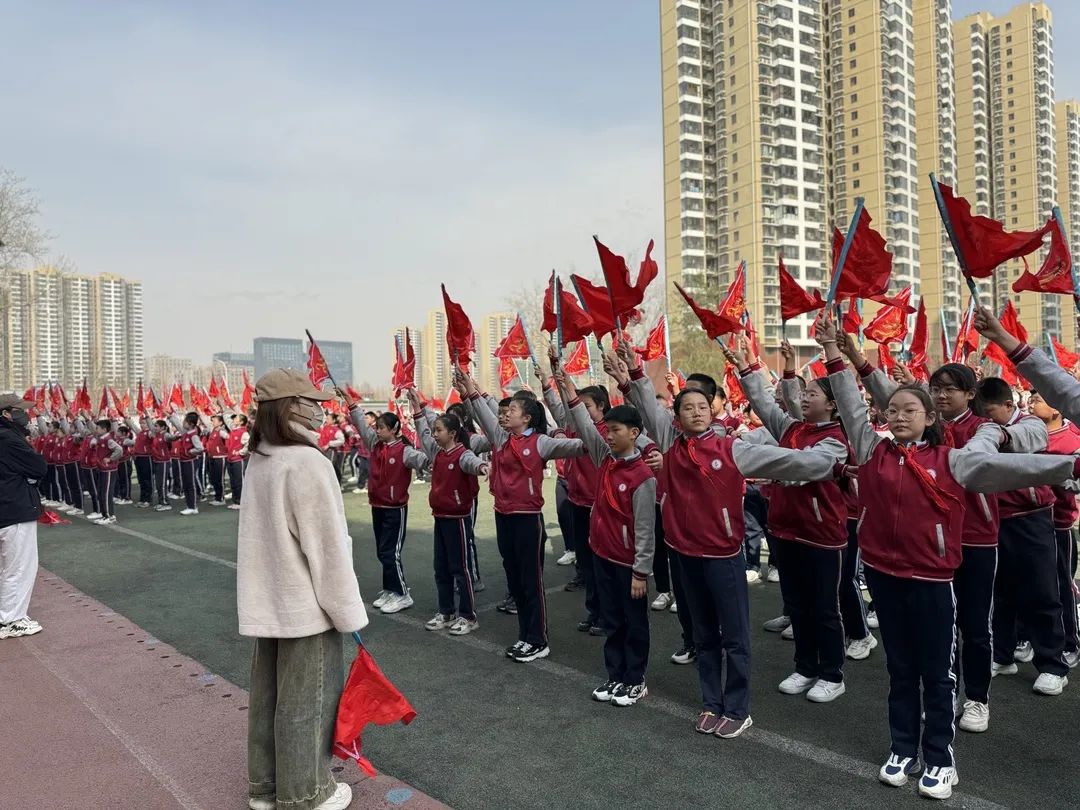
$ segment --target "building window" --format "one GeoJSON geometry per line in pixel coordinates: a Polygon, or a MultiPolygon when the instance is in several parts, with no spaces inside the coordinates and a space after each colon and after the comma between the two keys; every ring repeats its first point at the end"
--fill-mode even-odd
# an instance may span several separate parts
{"type": "Polygon", "coordinates": [[[856,68],[856,61],[855,59],[851,59],[849,63],[849,68],[854,69],[856,68]]]}
{"type": "Polygon", "coordinates": [[[852,103],[856,103],[858,99],[858,94],[856,93],[852,93],[850,97],[851,104],[852,103]]]}
{"type": "Polygon", "coordinates": [[[849,8],[848,11],[848,17],[851,18],[855,16],[855,9],[853,8],[849,8]]]}
{"type": "Polygon", "coordinates": [[[857,86],[857,81],[856,77],[851,77],[849,81],[849,85],[853,87],[857,86]]]}
{"type": "Polygon", "coordinates": [[[851,35],[855,35],[856,29],[854,25],[850,25],[848,29],[848,34],[851,35]]]}
{"type": "Polygon", "coordinates": [[[858,179],[854,179],[852,185],[853,189],[858,189],[860,186],[860,180],[858,179]]]}
{"type": "Polygon", "coordinates": [[[856,50],[856,45],[853,41],[853,43],[849,43],[849,52],[855,52],[856,50]]]}

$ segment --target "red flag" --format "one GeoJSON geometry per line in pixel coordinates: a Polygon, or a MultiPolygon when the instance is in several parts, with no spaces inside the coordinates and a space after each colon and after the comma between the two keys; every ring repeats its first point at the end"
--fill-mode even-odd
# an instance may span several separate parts
{"type": "Polygon", "coordinates": [[[408,726],[416,716],[416,712],[408,701],[381,671],[365,648],[361,644],[340,698],[336,718],[333,749],[334,756],[344,760],[355,759],[360,768],[372,778],[376,777],[376,770],[362,754],[362,732],[369,723],[384,726],[400,722],[408,726]]]}
{"type": "Polygon", "coordinates": [[[52,410],[58,413],[62,403],[62,390],[58,384],[50,384],[50,401],[52,410]]]}
{"type": "Polygon", "coordinates": [[[37,399],[35,386],[30,386],[24,393],[22,398],[24,402],[32,402],[36,403],[37,399]]]}
{"type": "Polygon", "coordinates": [[[401,346],[395,338],[395,361],[392,374],[391,384],[395,391],[395,397],[400,395],[401,390],[415,386],[415,356],[408,328],[406,326],[404,339],[405,347],[405,356],[401,352],[401,346]]]}
{"type": "Polygon", "coordinates": [[[327,363],[315,341],[309,341],[308,356],[306,364],[309,372],[309,377],[313,385],[317,388],[321,388],[322,384],[331,377],[327,363]]]}
{"type": "Polygon", "coordinates": [[[742,389],[736,369],[731,363],[726,363],[724,385],[730,403],[733,408],[737,409],[743,406],[747,401],[742,389]]]}
{"type": "Polygon", "coordinates": [[[106,386],[103,386],[97,414],[100,416],[108,412],[108,392],[106,386]]]}
{"type": "MultiPolygon", "coordinates": [[[[607,289],[593,284],[586,279],[576,275],[570,275],[581,302],[582,307],[592,321],[592,332],[599,340],[616,330],[616,325],[607,289]]],[[[569,341],[564,333],[564,340],[569,341]]],[[[564,332],[565,330],[565,313],[564,315],[564,332]]]]}
{"type": "MultiPolygon", "coordinates": [[[[891,273],[893,256],[885,250],[885,239],[870,226],[872,219],[864,207],[858,221],[836,292],[836,300],[855,298],[877,300],[886,296],[891,273]]],[[[835,275],[845,235],[834,227],[833,242],[833,274],[835,275]]],[[[890,303],[887,299],[882,303],[890,303]]]]}
{"type": "Polygon", "coordinates": [[[46,408],[45,385],[42,385],[37,388],[36,393],[35,403],[39,411],[45,412],[46,408]]]}
{"type": "Polygon", "coordinates": [[[142,380],[140,378],[138,385],[136,403],[136,412],[141,413],[145,411],[144,400],[144,392],[142,380]]]}
{"type": "Polygon", "coordinates": [[[1051,336],[1051,342],[1059,365],[1066,370],[1072,371],[1080,360],[1080,354],[1069,351],[1066,347],[1055,338],[1051,336]]]}
{"type": "Polygon", "coordinates": [[[746,289],[745,262],[742,262],[719,307],[719,313],[723,316],[741,325],[747,310],[746,303],[746,289]]]}
{"type": "Polygon", "coordinates": [[[253,396],[255,391],[254,387],[250,382],[246,373],[246,369],[242,369],[242,379],[244,388],[241,399],[240,405],[240,409],[246,413],[252,405],[253,401],[253,396]]]}
{"type": "Polygon", "coordinates": [[[68,404],[68,399],[66,393],[61,385],[57,382],[56,387],[59,392],[61,398],[62,404],[68,404]]]}
{"type": "Polygon", "coordinates": [[[126,416],[126,411],[130,409],[131,403],[130,390],[126,390],[117,407],[121,414],[121,416],[126,416]]]}
{"type": "Polygon", "coordinates": [[[778,271],[780,294],[781,320],[789,320],[801,314],[822,308],[824,304],[819,290],[815,289],[812,296],[804,290],[786,268],[782,256],[778,256],[778,271]]]}
{"type": "Polygon", "coordinates": [[[126,418],[123,401],[121,399],[114,390],[110,386],[109,393],[112,397],[113,403],[120,417],[126,418]]]}
{"type": "Polygon", "coordinates": [[[1051,236],[1049,249],[1046,258],[1037,274],[1031,274],[1024,258],[1024,273],[1013,283],[1012,288],[1014,292],[1029,291],[1071,295],[1075,294],[1072,278],[1072,261],[1067,238],[1062,232],[1056,218],[1051,218],[1046,227],[1049,231],[1051,236]]]}
{"type": "Polygon", "coordinates": [[[215,399],[219,398],[220,394],[217,383],[216,377],[212,372],[210,383],[209,382],[208,394],[211,399],[215,399]]]}
{"type": "Polygon", "coordinates": [[[634,313],[643,300],[645,291],[648,285],[658,274],[658,265],[650,256],[655,243],[650,239],[635,285],[630,284],[629,271],[624,258],[613,253],[594,236],[594,240],[598,252],[603,273],[615,315],[625,323],[634,313]]]}
{"type": "Polygon", "coordinates": [[[577,343],[574,350],[565,362],[563,368],[566,374],[570,376],[575,376],[585,374],[590,371],[591,365],[587,344],[585,340],[582,340],[577,343]]]}
{"type": "Polygon", "coordinates": [[[862,319],[855,299],[850,299],[848,308],[843,317],[841,326],[845,333],[851,335],[858,335],[862,327],[862,319]]]}
{"type": "Polygon", "coordinates": [[[168,403],[178,410],[183,410],[185,407],[182,390],[179,382],[175,382],[171,390],[168,403]]]}
{"type": "Polygon", "coordinates": [[[467,370],[470,359],[475,347],[475,336],[472,324],[460,305],[452,301],[446,292],[445,285],[441,285],[442,294],[446,319],[446,339],[450,355],[462,370],[467,370]]]}
{"type": "Polygon", "coordinates": [[[811,361],[808,367],[811,373],[812,379],[815,379],[828,376],[828,372],[823,362],[818,358],[811,361]]]}
{"type": "Polygon", "coordinates": [[[223,373],[219,386],[219,395],[225,407],[231,409],[236,407],[236,403],[231,396],[227,384],[226,376],[223,373]]]}
{"type": "Polygon", "coordinates": [[[920,298],[912,339],[909,349],[910,359],[910,367],[915,377],[921,381],[929,381],[928,326],[924,297],[920,298]]]}
{"type": "Polygon", "coordinates": [[[90,412],[92,409],[92,404],[88,393],[87,382],[85,376],[84,379],[81,390],[77,392],[75,405],[77,411],[83,411],[90,412]]]}
{"type": "MultiPolygon", "coordinates": [[[[1027,342],[1028,332],[1020,322],[1015,308],[1011,299],[1007,301],[999,320],[1007,332],[1022,342],[1027,342]]],[[[983,357],[988,357],[1003,368],[1013,368],[1005,352],[995,343],[989,342],[983,353],[983,357]]]]}
{"type": "Polygon", "coordinates": [[[878,350],[879,367],[887,374],[891,374],[896,365],[887,345],[878,343],[878,350]]]}
{"type": "Polygon", "coordinates": [[[445,399],[445,403],[446,407],[463,402],[456,388],[452,386],[445,399]]]}
{"type": "Polygon", "coordinates": [[[499,370],[499,381],[500,389],[505,390],[512,380],[518,376],[518,371],[512,358],[508,356],[504,357],[500,357],[499,370]]]}
{"type": "Polygon", "coordinates": [[[971,214],[971,204],[964,197],[955,195],[953,189],[945,184],[937,183],[948,219],[960,263],[965,275],[972,278],[985,278],[990,276],[995,268],[1006,261],[1032,253],[1042,246],[1043,237],[1050,227],[1049,223],[1036,231],[1024,231],[1006,232],[1002,223],[987,217],[971,214]]]}
{"type": "Polygon", "coordinates": [[[525,328],[520,313],[505,337],[493,353],[496,358],[519,359],[529,358],[531,354],[525,328]]]}
{"type": "Polygon", "coordinates": [[[675,286],[697,316],[709,338],[714,340],[721,335],[741,330],[742,326],[740,322],[717,312],[712,311],[698,305],[683,289],[676,281],[675,286]]]}
{"type": "Polygon", "coordinates": [[[880,344],[903,340],[908,332],[906,310],[913,289],[909,285],[896,298],[898,306],[884,306],[866,327],[863,331],[865,337],[880,344]]]}
{"type": "Polygon", "coordinates": [[[640,355],[643,361],[648,361],[657,359],[667,356],[666,341],[666,317],[661,315],[656,325],[649,333],[645,342],[644,348],[635,347],[635,351],[640,355]]]}
{"type": "MultiPolygon", "coordinates": [[[[576,296],[569,291],[560,287],[560,302],[564,344],[580,341],[592,333],[593,327],[592,318],[581,306],[576,296]]],[[[542,329],[550,334],[554,335],[557,329],[557,318],[554,308],[554,284],[555,274],[553,272],[543,300],[543,320],[542,329]]]]}
{"type": "Polygon", "coordinates": [[[349,384],[346,384],[345,387],[346,394],[350,397],[349,398],[355,402],[363,401],[363,398],[361,394],[349,384]]]}

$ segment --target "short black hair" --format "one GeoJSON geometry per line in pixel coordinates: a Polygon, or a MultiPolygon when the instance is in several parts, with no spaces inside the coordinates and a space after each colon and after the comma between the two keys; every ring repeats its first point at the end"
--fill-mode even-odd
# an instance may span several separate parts
{"type": "Polygon", "coordinates": [[[704,390],[697,388],[685,388],[677,394],[674,400],[673,407],[676,414],[678,414],[682,401],[689,395],[700,395],[706,398],[707,403],[711,404],[711,399],[704,390]]]}
{"type": "Polygon", "coordinates": [[[621,424],[629,428],[637,428],[641,433],[644,429],[642,417],[637,409],[630,405],[623,404],[615,406],[609,409],[604,413],[603,420],[606,424],[616,423],[621,424]]]}
{"type": "Polygon", "coordinates": [[[589,397],[601,411],[606,413],[610,408],[610,398],[607,389],[601,386],[595,385],[591,385],[578,390],[578,398],[589,397]]]}
{"type": "Polygon", "coordinates": [[[687,384],[692,382],[697,384],[695,387],[704,392],[710,403],[716,396],[718,387],[715,379],[707,374],[701,373],[692,373],[686,379],[687,384]]]}
{"type": "Polygon", "coordinates": [[[946,363],[934,371],[929,380],[930,386],[940,386],[947,377],[948,382],[963,391],[976,391],[978,383],[977,377],[972,369],[968,365],[957,363],[946,363]]]}
{"type": "Polygon", "coordinates": [[[99,427],[109,430],[112,428],[112,423],[107,419],[99,419],[101,420],[96,420],[95,424],[99,427]]]}
{"type": "Polygon", "coordinates": [[[509,407],[509,406],[512,401],[512,397],[505,397],[499,401],[498,406],[500,408],[505,408],[509,407]]]}
{"type": "Polygon", "coordinates": [[[535,393],[529,390],[522,389],[515,392],[510,399],[512,400],[527,401],[537,401],[537,397],[535,393]]]}
{"type": "Polygon", "coordinates": [[[1014,404],[1013,389],[1002,379],[998,377],[987,377],[978,382],[977,391],[980,401],[985,404],[992,405],[1014,404]]]}

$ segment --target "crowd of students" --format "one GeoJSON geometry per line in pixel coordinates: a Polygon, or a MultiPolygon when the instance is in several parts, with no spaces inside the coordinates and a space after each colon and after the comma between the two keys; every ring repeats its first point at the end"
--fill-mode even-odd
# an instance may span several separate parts
{"type": "Polygon", "coordinates": [[[708,374],[692,374],[670,402],[656,391],[629,345],[607,353],[604,364],[625,402],[612,406],[604,386],[576,389],[552,353],[551,379],[542,401],[527,390],[497,401],[459,370],[454,381],[463,401],[439,415],[410,390],[418,447],[405,440],[397,413],[369,414],[352,402],[349,416],[370,454],[369,496],[384,587],[373,605],[390,614],[413,606],[402,562],[412,471],[430,471],[437,611],[425,627],[461,635],[477,628],[474,520],[480,475],[488,478],[507,593],[498,610],[517,615],[517,639],[505,649],[508,658],[524,664],[549,656],[544,578],[544,476],[549,461],[557,468],[557,511],[567,549],[557,562],[577,565],[585,612],[578,630],[604,636],[604,681],[592,691],[593,699],[629,707],[648,695],[650,578],[660,591],[651,607],[678,611],[684,645],[670,660],[697,663],[702,705],[696,731],[734,739],[751,726],[751,650],[748,584],[761,576],[748,562],[747,538],[764,533],[783,599],[783,614],[765,625],[795,638],[793,672],[777,685],[780,692],[827,704],[845,694],[844,661],[866,659],[878,643],[870,629],[880,629],[890,683],[888,714],[891,747],[878,775],[883,783],[900,786],[917,773],[922,795],[947,799],[958,779],[952,746],[955,726],[974,734],[989,729],[990,680],[1031,660],[1037,671],[1034,693],[1060,695],[1077,660],[1075,498],[1080,432],[1063,417],[1080,414],[1080,383],[1039,352],[1010,344],[992,316],[983,311],[975,321],[985,335],[1011,351],[1035,389],[1022,403],[999,378],[980,378],[968,365],[945,363],[923,383],[891,379],[866,361],[853,342],[826,318],[817,329],[828,375],[807,382],[796,373],[793,352],[785,345],[783,376],[775,385],[747,346],[726,351],[749,405],[744,415],[724,408],[722,391],[708,374]]]}

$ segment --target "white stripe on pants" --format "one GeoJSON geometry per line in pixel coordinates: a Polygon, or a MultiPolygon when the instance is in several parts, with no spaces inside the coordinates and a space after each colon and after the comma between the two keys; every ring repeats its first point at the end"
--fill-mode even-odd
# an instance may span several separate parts
{"type": "Polygon", "coordinates": [[[27,617],[28,610],[38,566],[37,521],[31,521],[0,528],[0,623],[9,623],[27,617]]]}

